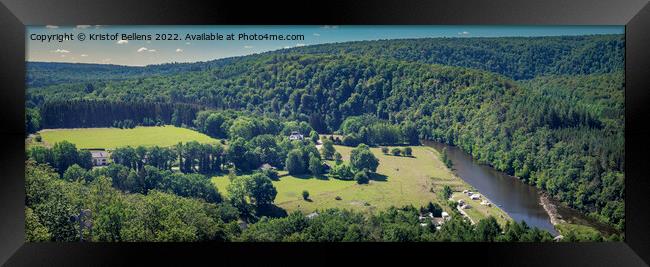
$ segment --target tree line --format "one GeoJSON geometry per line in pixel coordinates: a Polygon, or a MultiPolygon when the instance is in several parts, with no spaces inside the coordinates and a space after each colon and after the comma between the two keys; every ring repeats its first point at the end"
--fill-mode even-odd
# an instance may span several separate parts
{"type": "Polygon", "coordinates": [[[72,180],[62,179],[50,166],[27,160],[25,169],[26,185],[26,237],[28,242],[41,241],[77,241],[81,238],[86,241],[113,242],[136,241],[172,241],[176,242],[209,241],[217,242],[232,241],[305,241],[309,242],[336,241],[502,241],[510,242],[517,241],[535,242],[552,240],[552,235],[537,228],[530,228],[524,223],[509,223],[502,228],[492,216],[472,225],[456,213],[452,213],[452,218],[438,230],[431,224],[422,227],[418,218],[422,211],[440,211],[440,206],[423,207],[419,209],[409,206],[399,208],[393,207],[379,213],[369,215],[348,210],[330,209],[319,212],[318,216],[310,219],[298,212],[278,218],[262,216],[242,229],[237,220],[243,216],[236,201],[243,200],[251,207],[267,205],[275,196],[275,191],[269,188],[270,181],[263,173],[246,176],[236,176],[229,193],[233,193],[233,202],[212,202],[199,198],[188,197],[153,189],[146,193],[125,192],[113,187],[110,175],[103,174],[90,181],[84,179],[72,180]],[[79,210],[89,210],[91,215],[83,220],[92,220],[92,226],[79,229],[79,223],[68,219],[79,214],[79,210]]]}

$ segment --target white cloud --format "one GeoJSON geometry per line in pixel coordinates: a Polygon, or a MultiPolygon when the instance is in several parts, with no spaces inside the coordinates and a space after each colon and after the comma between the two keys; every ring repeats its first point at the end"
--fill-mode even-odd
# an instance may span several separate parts
{"type": "Polygon", "coordinates": [[[177,48],[175,51],[178,53],[183,52],[183,49],[177,48]]]}
{"type": "Polygon", "coordinates": [[[79,56],[83,57],[87,57],[89,55],[85,54],[82,54],[79,56]]]}
{"type": "Polygon", "coordinates": [[[470,33],[466,31],[462,31],[464,32],[459,32],[458,35],[469,35],[470,33]]]}
{"type": "Polygon", "coordinates": [[[154,49],[151,49],[147,50],[147,52],[156,52],[156,50],[154,49]]]}
{"type": "Polygon", "coordinates": [[[128,42],[128,40],[121,40],[117,41],[117,44],[127,44],[128,42]]]}
{"type": "Polygon", "coordinates": [[[49,29],[55,29],[60,28],[58,26],[54,25],[46,25],[45,27],[49,29]]]}
{"type": "Polygon", "coordinates": [[[142,47],[138,49],[137,52],[140,52],[147,51],[149,50],[145,47],[142,47]]]}
{"type": "Polygon", "coordinates": [[[55,49],[57,50],[52,50],[53,53],[70,53],[70,51],[63,49],[55,49]]]}
{"type": "Polygon", "coordinates": [[[79,29],[86,29],[92,26],[90,25],[77,25],[76,28],[79,29]]]}
{"type": "Polygon", "coordinates": [[[297,44],[290,46],[285,46],[282,48],[286,49],[298,47],[302,47],[307,45],[303,43],[297,43],[297,44]]]}
{"type": "Polygon", "coordinates": [[[249,45],[245,45],[244,48],[249,49],[253,48],[253,46],[249,45]]]}
{"type": "Polygon", "coordinates": [[[322,36],[318,33],[313,33],[313,35],[319,37],[317,36],[322,36]]]}

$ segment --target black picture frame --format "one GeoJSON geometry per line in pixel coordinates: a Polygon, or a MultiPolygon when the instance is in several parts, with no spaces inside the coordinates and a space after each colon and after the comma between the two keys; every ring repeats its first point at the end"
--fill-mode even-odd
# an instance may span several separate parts
{"type": "Polygon", "coordinates": [[[292,263],[317,264],[341,262],[340,257],[349,257],[365,263],[396,257],[426,264],[445,264],[447,259],[462,264],[499,265],[646,266],[650,260],[650,223],[647,196],[650,185],[643,168],[648,158],[650,128],[646,123],[650,116],[650,52],[650,6],[645,0],[625,1],[594,1],[582,0],[566,2],[560,0],[542,1],[506,1],[502,0],[480,1],[399,1],[345,2],[271,1],[255,4],[243,1],[216,2],[148,0],[134,1],[94,1],[63,0],[51,1],[19,0],[0,0],[0,85],[0,133],[3,146],[0,155],[0,178],[0,261],[8,265],[119,265],[160,262],[167,264],[180,264],[200,260],[213,264],[237,265],[255,260],[271,263],[292,263]],[[625,25],[626,53],[625,93],[626,225],[625,242],[577,243],[399,243],[332,244],[232,243],[224,244],[200,243],[24,243],[24,179],[25,25],[60,25],[171,25],[202,24],[261,25],[300,24],[323,25],[363,24],[458,25],[625,25]]]}

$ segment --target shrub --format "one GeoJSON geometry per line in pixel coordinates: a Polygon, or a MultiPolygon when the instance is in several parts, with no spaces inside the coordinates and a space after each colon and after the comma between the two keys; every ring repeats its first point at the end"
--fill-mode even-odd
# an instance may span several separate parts
{"type": "Polygon", "coordinates": [[[400,156],[402,151],[400,150],[402,149],[400,149],[396,147],[397,148],[393,148],[391,151],[391,154],[395,156],[400,156]]]}
{"type": "Polygon", "coordinates": [[[334,177],[343,180],[351,180],[354,178],[354,174],[350,166],[346,164],[338,164],[340,165],[336,165],[331,169],[330,174],[334,177]]]}
{"type": "Polygon", "coordinates": [[[309,165],[308,167],[310,172],[314,175],[319,175],[323,173],[323,169],[321,160],[318,158],[314,156],[311,156],[309,161],[309,165]]]}
{"type": "Polygon", "coordinates": [[[307,190],[303,190],[302,192],[302,196],[304,200],[308,200],[309,198],[309,192],[307,190]]]}
{"type": "Polygon", "coordinates": [[[367,173],[364,171],[360,171],[356,173],[354,177],[355,181],[359,184],[366,184],[370,181],[369,180],[367,173]]]}
{"type": "Polygon", "coordinates": [[[361,139],[355,135],[348,135],[343,138],[343,144],[346,146],[355,147],[361,144],[361,139]]]}
{"type": "Polygon", "coordinates": [[[270,169],[265,169],[261,171],[261,172],[272,180],[277,181],[279,178],[278,172],[276,170],[270,169]]]}
{"type": "Polygon", "coordinates": [[[412,148],[410,147],[405,147],[402,152],[404,156],[408,156],[408,157],[412,156],[412,148]]]}
{"type": "Polygon", "coordinates": [[[383,154],[388,154],[389,153],[389,149],[386,147],[382,147],[381,150],[383,154]]]}
{"type": "Polygon", "coordinates": [[[335,152],[334,156],[336,164],[337,165],[339,165],[343,163],[342,156],[339,152],[335,152]]]}

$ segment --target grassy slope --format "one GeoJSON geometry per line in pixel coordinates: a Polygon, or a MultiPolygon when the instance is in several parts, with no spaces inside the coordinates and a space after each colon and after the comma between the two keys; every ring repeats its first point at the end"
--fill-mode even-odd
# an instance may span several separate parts
{"type": "MultiPolygon", "coordinates": [[[[372,152],[379,158],[380,164],[377,172],[381,175],[366,185],[359,185],[352,181],[344,181],[331,178],[325,178],[284,176],[274,183],[278,192],[275,203],[289,212],[296,211],[308,213],[318,209],[334,208],[335,207],[369,212],[381,210],[391,206],[401,206],[411,204],[417,207],[425,205],[429,202],[439,203],[447,210],[445,203],[435,193],[445,185],[449,185],[455,190],[461,190],[471,187],[451,173],[442,163],[439,159],[439,153],[431,148],[422,146],[413,147],[413,157],[400,157],[385,155],[377,148],[371,148],[372,152]],[[304,190],[309,190],[311,202],[303,200],[300,193],[304,190]],[[340,196],[342,200],[336,200],[335,196],[340,196]],[[432,187],[434,192],[429,191],[432,187]]],[[[226,176],[221,176],[211,179],[223,194],[227,194],[226,187],[229,182],[226,176]]],[[[336,150],[342,154],[344,161],[349,161],[350,152],[352,148],[343,146],[335,146],[336,150]]],[[[477,220],[485,216],[481,214],[475,214],[477,220]]],[[[496,212],[504,212],[495,207],[496,212]]],[[[330,165],[335,164],[330,161],[330,165]]],[[[504,218],[509,218],[506,214],[504,218]]]]}
{"type": "Polygon", "coordinates": [[[494,204],[490,207],[484,205],[480,205],[481,201],[485,199],[485,196],[478,200],[471,200],[469,196],[460,192],[453,193],[451,198],[456,202],[460,199],[462,199],[471,206],[469,209],[464,209],[464,212],[469,216],[476,222],[479,220],[488,216],[492,216],[496,218],[498,223],[505,226],[506,221],[511,220],[509,216],[502,210],[495,205],[494,204]]]}
{"type": "Polygon", "coordinates": [[[44,143],[50,145],[65,140],[75,144],[79,148],[98,148],[113,149],[118,147],[143,145],[148,146],[158,145],[159,146],[171,146],[180,142],[197,141],[203,143],[215,143],[219,141],[201,133],[187,129],[173,126],[165,126],[161,127],[138,127],[131,129],[107,128],[90,128],[68,129],[60,129],[44,130],[40,132],[44,143]]]}

